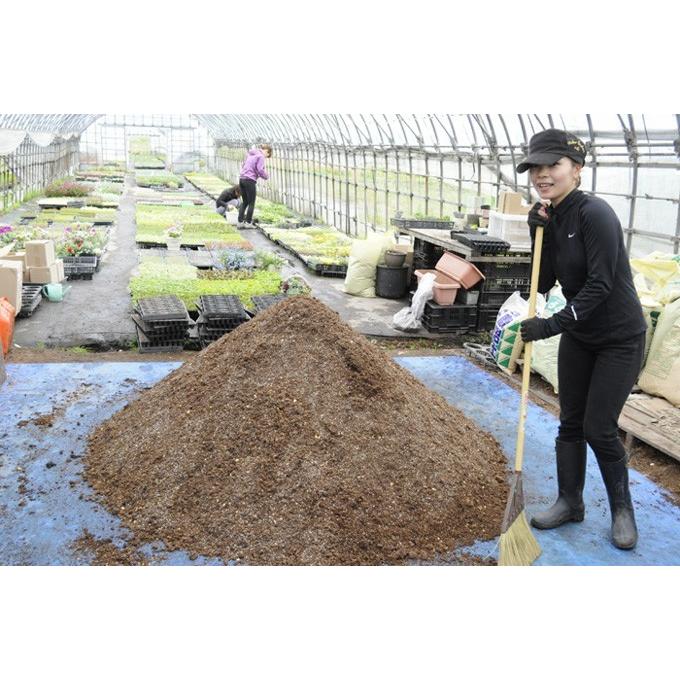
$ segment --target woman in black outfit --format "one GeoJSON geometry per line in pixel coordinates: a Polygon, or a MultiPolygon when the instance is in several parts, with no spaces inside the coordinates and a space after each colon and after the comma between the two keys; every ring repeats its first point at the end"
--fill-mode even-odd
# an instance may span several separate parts
{"type": "Polygon", "coordinates": [[[216,200],[216,211],[224,217],[231,206],[232,202],[236,202],[241,196],[241,190],[239,184],[231,187],[226,187],[216,200]]]}
{"type": "Polygon", "coordinates": [[[641,369],[644,351],[646,324],[633,282],[620,223],[611,207],[603,199],[580,192],[580,173],[585,161],[586,150],[582,140],[562,130],[547,129],[531,137],[527,158],[516,167],[520,173],[529,169],[532,182],[542,201],[550,201],[549,207],[540,202],[535,204],[528,217],[533,242],[536,227],[541,224],[545,231],[540,265],[539,292],[546,293],[559,281],[567,302],[566,307],[552,317],[526,319],[521,325],[522,338],[527,342],[541,340],[561,333],[558,358],[560,422],[556,446],[558,498],[553,506],[532,518],[531,524],[538,529],[551,529],[567,522],[581,522],[584,518],[583,492],[586,467],[586,443],[593,449],[606,487],[612,518],[612,542],[620,549],[632,549],[637,543],[637,530],[629,488],[626,452],[618,436],[618,418],[641,369]]]}

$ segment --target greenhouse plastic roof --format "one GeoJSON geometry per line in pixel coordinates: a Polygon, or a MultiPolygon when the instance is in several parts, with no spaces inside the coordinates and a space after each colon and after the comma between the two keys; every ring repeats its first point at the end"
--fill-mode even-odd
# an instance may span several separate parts
{"type": "MultiPolygon", "coordinates": [[[[626,155],[632,160],[638,147],[644,146],[648,153],[677,157],[680,152],[680,115],[612,114],[608,115],[514,114],[199,114],[192,114],[216,139],[233,142],[266,140],[275,143],[325,143],[355,147],[416,147],[436,150],[445,147],[461,152],[491,154],[524,146],[535,132],[550,127],[566,128],[592,143],[621,142],[626,155]]],[[[0,128],[67,135],[81,133],[104,114],[0,114],[0,128]]]]}

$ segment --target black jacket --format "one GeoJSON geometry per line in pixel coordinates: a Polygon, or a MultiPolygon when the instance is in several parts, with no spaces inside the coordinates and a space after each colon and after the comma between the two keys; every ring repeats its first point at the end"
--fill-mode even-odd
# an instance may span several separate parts
{"type": "Polygon", "coordinates": [[[633,281],[620,223],[612,208],[602,199],[573,189],[555,208],[549,208],[550,219],[544,235],[538,291],[546,294],[559,280],[567,303],[566,307],[549,319],[552,334],[567,332],[576,339],[591,344],[600,344],[625,341],[645,332],[647,327],[633,281]]]}
{"type": "Polygon", "coordinates": [[[228,187],[220,194],[216,201],[216,206],[221,207],[226,206],[228,202],[233,200],[237,198],[235,191],[237,187],[228,187]]]}

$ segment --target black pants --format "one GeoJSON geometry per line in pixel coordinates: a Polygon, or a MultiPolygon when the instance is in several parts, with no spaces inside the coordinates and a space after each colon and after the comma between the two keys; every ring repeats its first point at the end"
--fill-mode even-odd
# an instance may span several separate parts
{"type": "Polygon", "coordinates": [[[618,436],[618,417],[638,377],[644,356],[645,333],[624,343],[601,346],[590,346],[576,340],[565,332],[560,339],[558,359],[558,372],[560,411],[559,439],[572,442],[586,440],[599,459],[609,462],[625,459],[625,450],[618,436]]]}
{"type": "Polygon", "coordinates": [[[252,223],[254,209],[256,200],[257,186],[256,181],[248,179],[240,179],[239,184],[241,191],[242,201],[238,216],[238,221],[243,222],[252,223]]]}

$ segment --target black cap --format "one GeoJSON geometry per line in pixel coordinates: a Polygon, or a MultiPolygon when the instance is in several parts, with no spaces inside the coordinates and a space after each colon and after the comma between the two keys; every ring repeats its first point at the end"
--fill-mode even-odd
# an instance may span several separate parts
{"type": "Polygon", "coordinates": [[[526,157],[517,165],[517,172],[521,174],[533,166],[544,165],[552,165],[565,156],[570,158],[579,164],[584,165],[586,153],[585,144],[575,135],[560,129],[546,129],[534,135],[529,142],[529,151],[526,157]]]}

